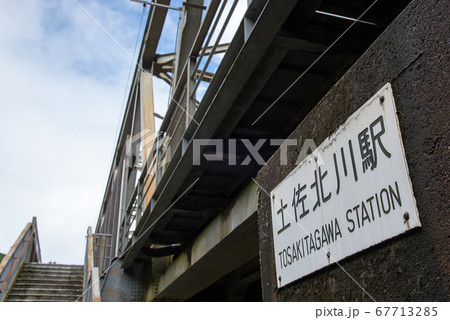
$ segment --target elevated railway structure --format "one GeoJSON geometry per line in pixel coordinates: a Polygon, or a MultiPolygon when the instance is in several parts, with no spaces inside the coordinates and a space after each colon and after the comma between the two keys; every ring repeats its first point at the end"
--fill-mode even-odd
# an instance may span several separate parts
{"type": "MultiPolygon", "coordinates": [[[[146,25],[96,227],[87,229],[85,266],[44,266],[41,262],[36,220],[28,224],[0,265],[0,300],[129,301],[242,301],[375,300],[368,292],[383,296],[382,300],[444,300],[449,296],[448,243],[448,219],[444,208],[448,207],[448,89],[448,44],[441,39],[448,39],[448,2],[438,0],[431,2],[416,0],[247,0],[223,1],[184,0],[180,8],[169,0],[133,0],[150,6],[146,25]],[[359,250],[332,267],[328,251],[328,264],[285,284],[277,277],[274,236],[270,192],[297,168],[298,160],[312,151],[357,111],[381,87],[392,89],[390,99],[396,103],[395,121],[400,138],[411,196],[419,211],[423,229],[408,230],[359,250]],[[168,10],[179,11],[176,52],[160,52],[163,31],[169,20],[168,10]],[[168,103],[164,106],[157,105],[155,85],[163,87],[168,86],[168,103]],[[52,279],[54,286],[41,280],[44,274],[52,279]],[[224,40],[231,29],[233,34],[232,41],[224,40]],[[161,118],[161,125],[156,127],[155,118],[161,118]],[[164,116],[154,112],[164,108],[164,116]]],[[[401,222],[409,229],[409,212],[400,213],[401,222]]],[[[401,194],[396,192],[396,205],[401,208],[401,194]]],[[[286,251],[285,268],[290,261],[286,251]]],[[[364,239],[374,236],[368,231],[364,239]]]]}
{"type": "Polygon", "coordinates": [[[404,8],[410,1],[372,0],[367,1],[313,0],[297,1],[249,0],[246,11],[230,43],[221,43],[221,36],[229,27],[228,23],[235,12],[237,1],[210,1],[207,9],[201,0],[187,0],[183,4],[176,52],[160,54],[157,49],[170,5],[169,0],[158,0],[151,6],[114,157],[95,233],[110,235],[107,254],[110,258],[103,269],[106,273],[111,263],[118,265],[126,273],[129,268],[136,268],[134,282],[139,283],[138,298],[122,292],[123,299],[168,300],[208,299],[207,291],[216,286],[223,293],[209,296],[219,300],[261,299],[256,210],[258,189],[252,180],[262,166],[308,113],[404,8]],[[170,84],[170,98],[159,131],[155,131],[153,80],[156,76],[170,84]],[[218,65],[216,58],[219,54],[223,57],[218,65]]]}

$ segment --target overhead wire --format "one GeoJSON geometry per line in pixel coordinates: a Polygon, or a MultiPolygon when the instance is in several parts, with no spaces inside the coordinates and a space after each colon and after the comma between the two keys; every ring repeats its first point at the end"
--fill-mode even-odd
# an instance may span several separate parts
{"type": "MultiPolygon", "coordinates": [[[[357,19],[355,19],[351,25],[329,46],[321,53],[317,59],[313,61],[307,69],[283,91],[267,109],[254,121],[252,125],[253,125],[283,97],[305,74],[328,52],[350,29],[379,1],[375,0],[357,19]]],[[[132,58],[132,62],[130,68],[124,98],[122,104],[122,110],[125,105],[125,99],[128,86],[131,74],[131,70],[133,65],[138,65],[145,73],[145,71],[135,59],[135,55],[140,32],[142,25],[143,17],[145,10],[145,6],[144,6],[134,50],[132,58]]],[[[127,51],[107,32],[99,22],[90,15],[88,11],[77,2],[77,0],[73,0],[106,34],[126,53],[129,55],[127,51]]],[[[183,194],[172,203],[166,211],[170,209],[186,192],[192,188],[192,186],[200,179],[197,179],[192,185],[187,188],[183,194]]],[[[142,233],[140,237],[141,237],[163,216],[165,212],[155,221],[142,233]]],[[[354,281],[374,300],[345,270],[341,267],[352,279],[354,281]]],[[[128,251],[131,247],[129,247],[122,253],[121,257],[128,251]]],[[[103,273],[104,274],[111,268],[114,263],[103,273]]],[[[86,291],[78,298],[79,299],[84,295],[86,291]]],[[[182,109],[186,112],[182,107],[182,106],[177,103],[182,109]]],[[[162,88],[157,82],[155,83],[162,88]]],[[[198,124],[193,118],[192,120],[198,124]]]]}
{"type": "MultiPolygon", "coordinates": [[[[122,106],[121,113],[119,114],[123,114],[125,106],[125,102],[127,95],[131,74],[133,67],[136,67],[137,61],[135,61],[135,57],[141,31],[143,19],[146,10],[146,6],[144,3],[140,20],[138,32],[137,34],[133,52],[132,59],[131,61],[126,84],[122,101],[122,106]]],[[[116,136],[118,135],[119,125],[120,127],[120,123],[119,121],[116,132],[116,136]]]]}
{"type": "Polygon", "coordinates": [[[354,21],[339,35],[339,37],[332,43],[312,62],[287,88],[267,107],[263,113],[259,115],[257,119],[252,123],[252,126],[262,118],[281,98],[309,71],[312,67],[316,65],[329,50],[348,32],[356,23],[362,21],[360,20],[379,0],[375,0],[361,15],[357,18],[352,20],[354,21]]]}

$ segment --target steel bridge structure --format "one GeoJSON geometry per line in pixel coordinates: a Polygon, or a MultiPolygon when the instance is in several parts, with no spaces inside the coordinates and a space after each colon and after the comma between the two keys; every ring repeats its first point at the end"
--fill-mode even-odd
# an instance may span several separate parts
{"type": "Polygon", "coordinates": [[[127,103],[97,224],[92,236],[98,235],[92,249],[99,252],[94,267],[99,269],[102,300],[109,301],[120,300],[130,301],[261,300],[261,293],[257,217],[257,198],[260,191],[253,180],[262,165],[250,150],[256,150],[263,160],[268,160],[293,130],[410,1],[404,0],[282,0],[246,0],[246,13],[236,11],[238,1],[209,0],[207,8],[202,0],[185,0],[181,8],[176,53],[158,53],[158,46],[171,4],[169,0],[157,0],[151,4],[127,103]],[[154,78],[170,85],[170,97],[160,128],[155,127],[154,78]],[[243,16],[230,43],[224,43],[222,38],[235,14],[243,16]],[[219,147],[206,142],[213,141],[235,141],[219,147]],[[258,144],[261,139],[278,144],[258,144]]]}

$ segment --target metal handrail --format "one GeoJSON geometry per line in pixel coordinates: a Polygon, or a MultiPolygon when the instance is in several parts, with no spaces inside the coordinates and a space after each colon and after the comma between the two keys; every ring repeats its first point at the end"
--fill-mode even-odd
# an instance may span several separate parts
{"type": "Polygon", "coordinates": [[[129,240],[130,233],[132,233],[131,229],[134,222],[140,219],[140,214],[146,209],[142,207],[145,202],[145,197],[147,196],[152,184],[155,180],[155,186],[157,183],[156,178],[157,162],[157,155],[159,148],[158,143],[164,136],[159,133],[151,149],[148,157],[142,170],[136,186],[125,208],[125,212],[120,221],[119,230],[118,246],[117,250],[119,254],[124,250],[129,240]],[[151,174],[154,169],[155,173],[151,174]]]}
{"type": "Polygon", "coordinates": [[[39,240],[38,238],[37,223],[36,217],[33,217],[32,222],[27,224],[7,254],[0,263],[0,300],[5,299],[10,288],[15,275],[23,262],[34,262],[41,263],[41,256],[39,240]]]}
{"type": "MultiPolygon", "coordinates": [[[[198,32],[189,54],[189,58],[196,58],[197,60],[191,74],[187,73],[189,59],[184,63],[179,79],[175,79],[177,82],[173,90],[173,94],[170,98],[167,115],[172,118],[168,122],[172,122],[173,112],[183,99],[181,96],[184,94],[184,88],[189,78],[190,79],[194,79],[197,83],[197,80],[201,82],[201,78],[196,78],[197,71],[204,71],[199,69],[202,60],[205,55],[206,49],[209,49],[209,44],[218,23],[225,9],[226,1],[212,0],[209,6],[203,21],[198,32]],[[219,4],[222,4],[221,8],[219,10],[219,4]],[[205,44],[205,38],[208,38],[205,44]]],[[[238,0],[235,0],[229,13],[231,18],[238,0]]],[[[161,130],[169,132],[171,124],[165,125],[163,119],[163,128],[161,130]]],[[[222,35],[228,24],[224,24],[218,33],[222,35]]],[[[207,56],[213,56],[215,52],[209,52],[207,56]]],[[[185,96],[190,98],[191,94],[185,96]]]]}
{"type": "MultiPolygon", "coordinates": [[[[230,20],[234,13],[238,0],[234,0],[229,10],[225,13],[226,1],[223,1],[220,6],[216,2],[212,12],[213,18],[205,19],[200,27],[199,31],[191,50],[188,60],[184,63],[181,74],[173,91],[175,94],[171,97],[171,101],[168,108],[171,109],[176,105],[183,105],[183,100],[187,99],[186,109],[185,112],[189,112],[189,100],[195,98],[195,94],[203,80],[213,56],[214,56],[230,20]],[[218,31],[218,35],[212,48],[208,47],[211,41],[220,19],[226,13],[225,21],[218,31]],[[191,57],[196,59],[192,72],[187,72],[191,57]],[[210,49],[205,65],[200,70],[200,66],[206,54],[206,49],[210,49]],[[191,92],[187,92],[186,84],[190,81],[194,81],[194,85],[188,90],[191,92]]],[[[171,118],[165,131],[169,133],[174,137],[179,130],[180,124],[183,117],[179,117],[178,121],[173,122],[179,112],[170,113],[171,118]]],[[[171,140],[166,148],[175,147],[180,142],[171,140]]],[[[186,122],[185,127],[181,129],[186,130],[188,126],[186,122]]]]}
{"type": "MultiPolygon", "coordinates": [[[[228,0],[224,0],[220,9],[219,8],[219,13],[217,14],[217,18],[214,22],[212,27],[210,28],[209,33],[209,34],[205,43],[202,48],[197,62],[194,67],[194,70],[197,70],[205,54],[210,42],[216,28],[220,19],[219,18],[222,14],[228,0]]],[[[218,10],[216,6],[214,14],[218,10]]],[[[194,76],[194,74],[191,74],[190,77],[194,76]]],[[[196,53],[194,52],[190,52],[194,54],[196,53]]],[[[210,23],[213,21],[209,22],[210,23]]],[[[203,28],[203,23],[202,26],[203,28]]],[[[202,29],[201,27],[200,30],[202,29]]],[[[193,49],[194,51],[194,46],[193,49]]]]}
{"type": "MultiPolygon", "coordinates": [[[[221,29],[214,45],[211,52],[208,56],[208,58],[193,89],[189,94],[189,98],[193,96],[197,90],[202,80],[211,60],[215,53],[222,37],[226,29],[236,7],[238,0],[235,0],[233,3],[221,29]]],[[[197,63],[194,69],[194,74],[187,75],[194,79],[195,79],[200,64],[203,58],[204,54],[205,48],[209,46],[209,42],[213,33],[222,13],[221,11],[219,16],[217,17],[209,38],[208,37],[208,41],[204,47],[202,54],[199,58],[197,63]]],[[[225,7],[225,4],[222,6],[225,7]]]]}
{"type": "Polygon", "coordinates": [[[103,273],[109,266],[112,259],[112,234],[94,233],[94,267],[97,267],[99,272],[101,278],[103,273]]]}
{"type": "Polygon", "coordinates": [[[145,203],[154,182],[156,191],[164,171],[162,164],[172,161],[170,152],[177,149],[182,140],[199,103],[195,95],[205,75],[210,73],[208,69],[213,56],[217,53],[222,53],[226,51],[226,45],[220,45],[221,39],[227,28],[230,20],[234,14],[238,0],[233,0],[230,8],[226,7],[226,1],[212,0],[197,33],[186,61],[180,67],[179,78],[172,79],[177,83],[172,89],[172,93],[167,112],[161,128],[165,133],[158,136],[146,161],[135,188],[123,208],[124,212],[120,219],[117,243],[117,253],[121,255],[128,246],[131,239],[130,235],[135,230],[143,212],[147,212],[148,207],[152,202],[145,203]],[[182,110],[176,106],[186,106],[186,110],[182,110]],[[214,44],[211,48],[209,44],[214,39],[214,44]],[[219,23],[223,16],[224,24],[219,23]],[[217,39],[214,35],[217,30],[217,39]],[[205,65],[201,62],[206,59],[205,65]],[[183,113],[189,113],[186,117],[183,113]]]}

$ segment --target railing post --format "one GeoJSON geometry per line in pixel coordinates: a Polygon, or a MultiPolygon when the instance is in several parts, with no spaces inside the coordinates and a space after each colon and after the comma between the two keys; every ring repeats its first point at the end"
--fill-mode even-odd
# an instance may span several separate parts
{"type": "Polygon", "coordinates": [[[91,276],[92,296],[92,302],[101,302],[101,296],[99,278],[99,272],[98,268],[93,268],[91,276]]]}
{"type": "Polygon", "coordinates": [[[35,256],[30,259],[35,262],[41,263],[42,259],[41,256],[41,252],[39,238],[37,224],[37,218],[35,217],[33,217],[32,221],[32,225],[34,236],[33,235],[34,243],[34,249],[33,251],[34,255],[35,256]]]}
{"type": "Polygon", "coordinates": [[[92,232],[92,228],[88,226],[87,237],[87,241],[85,257],[84,276],[84,285],[83,301],[87,302],[91,301],[96,302],[101,302],[100,283],[99,272],[98,268],[94,267],[94,235],[92,232]]]}
{"type": "MultiPolygon", "coordinates": [[[[136,187],[138,191],[137,192],[137,201],[136,206],[137,204],[136,213],[136,225],[138,225],[141,217],[142,212],[143,200],[143,192],[145,188],[144,184],[139,180],[136,187]]],[[[149,174],[151,173],[146,173],[149,174]]]]}
{"type": "Polygon", "coordinates": [[[162,175],[162,162],[161,164],[162,159],[162,155],[163,151],[162,152],[163,144],[162,142],[161,144],[161,136],[159,135],[156,142],[157,144],[156,154],[155,175],[155,189],[157,185],[158,185],[162,175]]]}
{"type": "Polygon", "coordinates": [[[190,122],[194,115],[196,107],[196,96],[193,90],[196,85],[196,70],[194,70],[196,63],[195,58],[191,57],[188,57],[187,62],[187,88],[186,97],[187,101],[186,106],[186,130],[188,127],[190,122]]]}
{"type": "Polygon", "coordinates": [[[94,256],[93,258],[94,252],[94,238],[91,227],[88,227],[87,242],[87,261],[84,263],[87,263],[87,273],[88,277],[91,275],[93,267],[94,267],[94,260],[93,262],[94,256]]]}
{"type": "Polygon", "coordinates": [[[105,260],[105,243],[106,237],[105,235],[101,235],[100,255],[99,260],[98,269],[100,276],[103,272],[105,260]]]}

